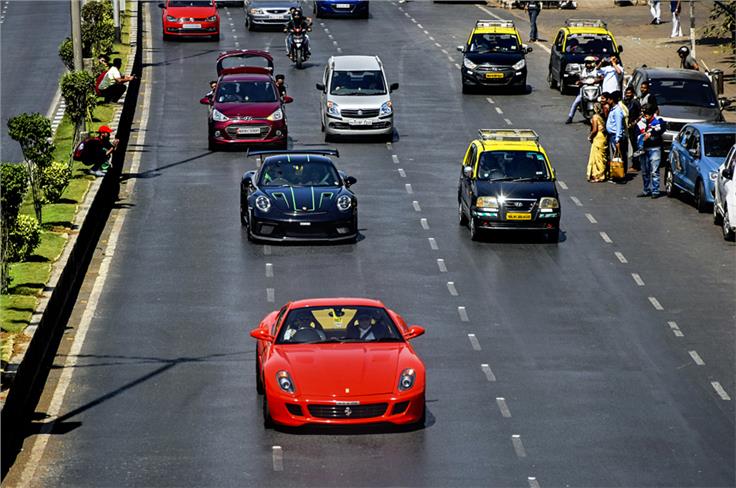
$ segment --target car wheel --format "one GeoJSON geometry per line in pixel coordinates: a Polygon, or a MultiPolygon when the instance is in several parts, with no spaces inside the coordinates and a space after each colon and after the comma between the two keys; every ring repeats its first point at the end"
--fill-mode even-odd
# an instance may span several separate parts
{"type": "Polygon", "coordinates": [[[219,34],[212,35],[210,38],[212,41],[219,42],[220,38],[220,34],[218,33],[219,34]]]}
{"type": "Polygon", "coordinates": [[[668,197],[676,197],[678,193],[678,189],[674,183],[674,175],[672,171],[669,167],[665,167],[665,172],[664,179],[665,183],[664,188],[666,193],[668,197]]]}
{"type": "Polygon", "coordinates": [[[469,223],[470,237],[472,241],[478,241],[480,237],[479,232],[477,228],[477,219],[470,217],[469,219],[469,223]]]}
{"type": "Polygon", "coordinates": [[[731,228],[731,224],[728,209],[727,207],[724,207],[724,212],[722,220],[722,230],[723,236],[726,241],[734,241],[736,238],[736,232],[731,228]]]}
{"type": "Polygon", "coordinates": [[[320,18],[321,16],[318,8],[316,2],[313,5],[313,10],[315,18],[320,18]]]}
{"type": "Polygon", "coordinates": [[[696,207],[699,213],[703,213],[707,212],[708,208],[708,204],[705,197],[705,192],[704,185],[702,180],[698,180],[696,184],[695,195],[696,207]]]}
{"type": "Polygon", "coordinates": [[[425,427],[426,423],[426,417],[427,413],[426,404],[424,404],[423,407],[422,415],[421,416],[412,426],[416,428],[421,428],[425,427]]]}
{"type": "Polygon", "coordinates": [[[472,87],[469,85],[463,82],[462,83],[462,93],[464,94],[468,94],[472,92],[472,87]]]}
{"type": "Polygon", "coordinates": [[[566,95],[567,93],[567,88],[563,82],[561,80],[558,84],[559,91],[561,95],[566,95]]]}
{"type": "Polygon", "coordinates": [[[557,84],[552,74],[551,69],[549,72],[548,70],[547,81],[548,85],[550,89],[555,89],[557,88],[557,84]]]}
{"type": "Polygon", "coordinates": [[[256,383],[256,390],[259,395],[263,395],[265,390],[261,376],[257,358],[256,359],[255,363],[256,383]]]}
{"type": "Polygon", "coordinates": [[[458,214],[459,220],[458,218],[459,224],[460,226],[464,226],[468,225],[468,219],[463,210],[462,202],[458,202],[458,214]]]}
{"type": "Polygon", "coordinates": [[[163,34],[163,41],[166,42],[172,41],[173,37],[167,34],[163,34]]]}
{"type": "MultiPolygon", "coordinates": [[[[712,211],[713,217],[713,221],[714,225],[721,225],[723,220],[721,216],[718,211],[718,206],[714,203],[712,211]]],[[[725,210],[725,205],[724,208],[725,210]]]]}
{"type": "Polygon", "coordinates": [[[553,243],[558,243],[559,241],[560,232],[559,228],[557,228],[552,230],[548,230],[546,234],[547,240],[548,242],[553,243]]]}
{"type": "Polygon", "coordinates": [[[248,226],[248,222],[245,214],[241,206],[240,215],[241,226],[247,228],[248,226]]]}
{"type": "Polygon", "coordinates": [[[254,26],[252,22],[248,16],[246,17],[245,26],[248,31],[255,31],[254,26]]]}
{"type": "Polygon", "coordinates": [[[274,423],[272,418],[270,414],[268,403],[266,394],[265,396],[264,394],[262,402],[263,424],[265,429],[270,429],[274,427],[274,423]]]}
{"type": "Polygon", "coordinates": [[[216,146],[212,140],[213,139],[208,138],[208,149],[211,153],[212,152],[216,151],[216,146]]]}

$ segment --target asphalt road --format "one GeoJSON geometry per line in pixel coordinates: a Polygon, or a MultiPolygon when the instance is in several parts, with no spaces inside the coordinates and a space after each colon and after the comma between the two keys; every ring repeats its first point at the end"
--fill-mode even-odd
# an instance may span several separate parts
{"type": "Polygon", "coordinates": [[[69,2],[59,1],[45,1],[3,0],[0,4],[3,19],[0,23],[0,142],[0,161],[22,161],[22,153],[18,144],[8,136],[7,121],[14,116],[24,112],[37,112],[46,115],[58,86],[58,81],[64,68],[58,56],[58,47],[61,42],[70,33],[70,11],[69,2]]]}
{"type": "Polygon", "coordinates": [[[529,58],[531,94],[461,95],[455,50],[477,18],[489,15],[472,5],[375,2],[368,21],[324,20],[314,25],[312,63],[302,72],[287,66],[281,32],[244,33],[241,9],[223,10],[224,38],[219,42],[162,42],[157,10],[153,4],[154,74],[146,150],[110,271],[62,408],[67,428],[52,436],[36,472],[38,486],[622,486],[734,486],[734,406],[711,385],[716,381],[734,397],[734,246],[723,242],[716,227],[684,200],[636,200],[640,183],[590,185],[583,179],[588,151],[585,125],[563,126],[570,99],[545,87],[547,55],[538,44],[529,58]],[[330,54],[380,54],[390,80],[402,84],[394,99],[399,133],[391,146],[381,142],[339,142],[339,167],[357,179],[362,239],[354,246],[269,246],[249,244],[238,220],[238,181],[244,171],[255,166],[239,152],[207,152],[205,109],[197,103],[214,74],[215,53],[235,46],[276,51],[276,71],[285,73],[294,103],[287,108],[293,144],[321,143],[316,83],[330,54]],[[378,298],[429,332],[414,342],[428,369],[428,423],[425,429],[405,433],[389,429],[280,431],[263,429],[253,373],[254,343],[246,333],[267,313],[290,299],[325,296],[365,296],[378,298]],[[463,152],[478,128],[508,126],[537,129],[558,173],[563,209],[562,242],[549,245],[532,235],[506,236],[477,243],[456,222],[456,188],[463,152]]]}

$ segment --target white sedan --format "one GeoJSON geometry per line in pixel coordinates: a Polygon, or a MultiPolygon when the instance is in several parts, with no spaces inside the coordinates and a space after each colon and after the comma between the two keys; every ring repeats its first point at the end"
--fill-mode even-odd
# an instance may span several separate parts
{"type": "Polygon", "coordinates": [[[723,164],[719,167],[716,178],[715,187],[715,195],[713,209],[714,224],[722,226],[723,235],[725,240],[732,241],[736,238],[736,181],[734,181],[734,172],[736,165],[736,144],[731,148],[723,164]]]}

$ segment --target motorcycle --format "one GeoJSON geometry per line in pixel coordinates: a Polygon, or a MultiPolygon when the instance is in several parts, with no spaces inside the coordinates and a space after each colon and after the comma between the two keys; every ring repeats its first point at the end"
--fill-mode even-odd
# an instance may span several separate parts
{"type": "Polygon", "coordinates": [[[291,39],[290,52],[293,54],[292,59],[296,64],[297,69],[303,69],[303,63],[311,56],[308,47],[308,40],[306,30],[302,28],[296,28],[291,31],[291,39]]]}
{"type": "Polygon", "coordinates": [[[601,94],[601,86],[600,81],[597,77],[591,76],[581,79],[581,102],[579,106],[579,109],[581,113],[586,120],[590,121],[594,113],[593,106],[598,100],[601,94]]]}

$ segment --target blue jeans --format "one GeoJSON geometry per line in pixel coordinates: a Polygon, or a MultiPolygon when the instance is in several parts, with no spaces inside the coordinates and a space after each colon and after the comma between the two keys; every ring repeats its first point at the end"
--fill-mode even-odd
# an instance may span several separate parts
{"type": "Polygon", "coordinates": [[[578,107],[582,100],[582,91],[578,93],[571,106],[568,116],[568,118],[572,119],[578,107]]]}
{"type": "Polygon", "coordinates": [[[539,14],[539,10],[535,9],[529,9],[528,12],[529,17],[531,26],[530,36],[530,40],[536,40],[538,35],[536,22],[539,14]]]}
{"type": "Polygon", "coordinates": [[[643,184],[643,189],[644,193],[650,193],[654,195],[659,194],[659,169],[661,158],[661,148],[657,147],[658,148],[644,148],[644,154],[640,157],[641,167],[641,172],[643,184]]]}

